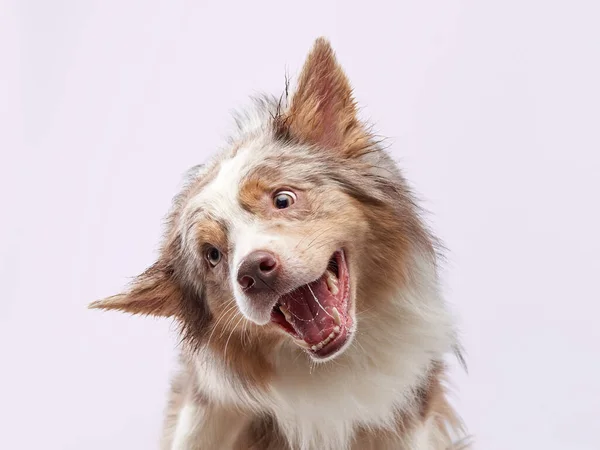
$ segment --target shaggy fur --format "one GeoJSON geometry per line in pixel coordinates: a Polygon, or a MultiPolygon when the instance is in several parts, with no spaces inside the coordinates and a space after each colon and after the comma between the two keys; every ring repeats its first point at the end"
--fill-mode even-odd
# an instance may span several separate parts
{"type": "Polygon", "coordinates": [[[444,356],[458,347],[453,321],[443,302],[438,286],[436,242],[424,225],[410,191],[397,166],[358,119],[350,85],[327,40],[319,39],[308,57],[293,97],[277,99],[266,97],[256,100],[252,108],[236,117],[238,128],[227,149],[208,164],[191,169],[186,186],[175,199],[158,261],[136,279],[127,292],[93,303],[91,307],[174,318],[182,326],[181,372],[175,377],[166,416],[162,448],[172,450],[215,449],[330,450],[407,449],[449,449],[462,434],[460,421],[448,403],[444,390],[444,356]],[[321,277],[336,250],[343,249],[350,274],[347,343],[331,357],[319,359],[269,320],[278,296],[321,277]],[[248,255],[257,250],[267,250],[280,259],[282,275],[260,296],[251,297],[239,282],[238,271],[248,255]],[[295,203],[286,209],[273,208],[273,197],[283,189],[295,192],[295,203]]]}

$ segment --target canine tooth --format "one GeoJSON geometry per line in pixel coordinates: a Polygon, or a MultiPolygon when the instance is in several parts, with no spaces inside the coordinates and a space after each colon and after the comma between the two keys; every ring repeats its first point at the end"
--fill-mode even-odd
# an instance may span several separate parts
{"type": "Polygon", "coordinates": [[[339,312],[338,311],[336,307],[332,308],[332,314],[335,322],[337,326],[341,325],[341,321],[339,312]]]}
{"type": "Polygon", "coordinates": [[[334,329],[334,333],[339,334],[340,332],[340,328],[339,326],[335,326],[334,329]]]}
{"type": "Polygon", "coordinates": [[[279,308],[280,310],[283,314],[285,318],[288,322],[291,322],[292,317],[290,312],[289,311],[285,306],[281,305],[279,305],[279,308]]]}
{"type": "Polygon", "coordinates": [[[329,336],[328,339],[330,339],[330,340],[334,338],[335,337],[335,333],[332,331],[329,336]]]}
{"type": "Polygon", "coordinates": [[[313,345],[311,348],[312,350],[316,352],[318,349],[316,345],[313,345]]]}
{"type": "Polygon", "coordinates": [[[338,283],[337,279],[333,273],[328,270],[327,269],[326,276],[326,282],[328,287],[330,291],[333,295],[337,295],[339,293],[339,289],[337,283],[338,283]]]}

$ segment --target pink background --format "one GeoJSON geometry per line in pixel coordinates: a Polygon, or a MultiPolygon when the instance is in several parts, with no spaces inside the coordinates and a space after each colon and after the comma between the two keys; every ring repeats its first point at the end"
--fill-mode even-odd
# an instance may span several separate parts
{"type": "Polygon", "coordinates": [[[429,221],[451,250],[445,273],[446,296],[460,316],[471,373],[454,372],[456,403],[482,450],[546,449],[597,449],[600,414],[600,297],[598,290],[600,243],[600,112],[599,3],[595,1],[336,1],[158,1],[6,0],[0,3],[0,177],[2,201],[0,278],[0,447],[7,450],[106,450],[156,449],[170,375],[175,367],[175,329],[169,322],[85,310],[89,301],[115,293],[153,261],[161,232],[161,221],[186,169],[213,153],[228,132],[230,109],[243,105],[254,91],[280,92],[286,68],[295,76],[314,38],[329,35],[355,87],[363,116],[376,124],[376,131],[391,138],[391,150],[433,214],[429,221]]]}

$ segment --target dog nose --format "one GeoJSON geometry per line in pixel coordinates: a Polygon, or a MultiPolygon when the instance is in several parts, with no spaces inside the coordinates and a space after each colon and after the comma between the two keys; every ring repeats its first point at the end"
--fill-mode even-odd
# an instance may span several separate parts
{"type": "Polygon", "coordinates": [[[277,257],[269,251],[258,250],[251,253],[244,258],[238,269],[237,280],[239,284],[246,293],[258,293],[273,290],[273,285],[279,273],[280,264],[277,257]]]}

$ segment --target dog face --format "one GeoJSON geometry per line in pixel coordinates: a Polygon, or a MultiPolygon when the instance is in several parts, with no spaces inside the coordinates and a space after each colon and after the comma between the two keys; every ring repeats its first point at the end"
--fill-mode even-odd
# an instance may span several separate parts
{"type": "Polygon", "coordinates": [[[183,209],[180,228],[188,263],[193,261],[187,272],[201,276],[209,309],[217,312],[233,298],[243,318],[255,324],[284,331],[316,358],[324,358],[335,353],[350,341],[355,323],[354,315],[355,303],[354,258],[364,250],[360,247],[369,226],[359,204],[332,175],[343,169],[344,159],[333,153],[324,156],[321,149],[299,144],[273,143],[260,139],[242,144],[233,155],[213,168],[214,173],[206,186],[188,200],[183,209]]]}
{"type": "Polygon", "coordinates": [[[408,191],[394,165],[357,118],[350,86],[327,41],[318,40],[303,69],[296,92],[290,102],[261,99],[252,112],[241,119],[239,132],[227,151],[210,163],[192,171],[188,185],[175,200],[159,261],[139,277],[128,292],[96,303],[94,307],[177,317],[183,326],[185,337],[196,343],[211,339],[214,334],[244,339],[244,333],[259,335],[264,342],[291,341],[317,361],[325,361],[342,353],[350,344],[357,328],[357,313],[377,307],[373,303],[401,284],[409,271],[410,255],[416,250],[431,251],[427,234],[421,227],[408,191]]]}

